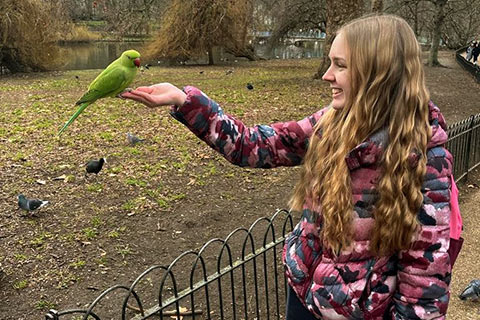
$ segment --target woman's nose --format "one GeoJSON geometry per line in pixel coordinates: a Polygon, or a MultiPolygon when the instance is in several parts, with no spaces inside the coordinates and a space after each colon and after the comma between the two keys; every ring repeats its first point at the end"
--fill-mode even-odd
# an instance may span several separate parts
{"type": "Polygon", "coordinates": [[[331,70],[331,64],[330,66],[324,74],[323,73],[322,80],[330,82],[333,82],[335,78],[334,77],[333,72],[331,70]]]}

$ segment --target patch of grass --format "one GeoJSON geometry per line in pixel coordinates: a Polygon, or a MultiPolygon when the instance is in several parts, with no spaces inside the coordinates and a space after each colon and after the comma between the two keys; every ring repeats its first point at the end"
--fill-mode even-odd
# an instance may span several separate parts
{"type": "Polygon", "coordinates": [[[27,159],[27,155],[24,153],[20,151],[18,151],[13,155],[12,160],[15,161],[25,161],[27,159]]]}
{"type": "Polygon", "coordinates": [[[120,236],[120,232],[119,234],[118,230],[113,230],[111,231],[106,235],[110,238],[114,238],[114,239],[119,237],[120,236]]]}
{"type": "Polygon", "coordinates": [[[97,217],[93,217],[91,220],[91,224],[93,228],[97,228],[103,224],[102,220],[100,219],[102,218],[97,217]]]}
{"type": "Polygon", "coordinates": [[[106,266],[108,263],[108,261],[106,256],[103,256],[99,258],[94,261],[99,265],[106,266]]]}
{"type": "Polygon", "coordinates": [[[28,256],[24,254],[21,254],[17,253],[15,254],[14,255],[15,259],[19,261],[24,261],[28,259],[28,256]]]}
{"type": "Polygon", "coordinates": [[[101,132],[99,135],[101,139],[102,139],[106,141],[113,141],[114,139],[114,135],[110,132],[101,132]]]}
{"type": "Polygon", "coordinates": [[[57,271],[55,276],[58,281],[56,288],[61,289],[68,288],[69,285],[78,281],[79,277],[69,271],[60,270],[58,271],[57,271]]]}
{"type": "Polygon", "coordinates": [[[88,240],[92,240],[96,238],[97,236],[97,230],[93,228],[89,227],[82,229],[82,232],[86,239],[88,240]]]}
{"type": "Polygon", "coordinates": [[[125,181],[126,184],[129,185],[141,187],[146,187],[147,185],[148,184],[144,181],[136,178],[127,178],[125,181]]]}
{"type": "Polygon", "coordinates": [[[128,211],[132,210],[136,207],[136,203],[134,199],[130,199],[123,203],[124,204],[120,207],[124,210],[128,211]]]}
{"type": "Polygon", "coordinates": [[[74,233],[68,232],[70,233],[67,233],[60,235],[60,239],[61,241],[74,242],[76,239],[76,237],[74,233]]]}
{"type": "Polygon", "coordinates": [[[156,199],[156,201],[160,208],[166,209],[170,207],[170,205],[166,199],[165,199],[160,198],[156,199]]]}
{"type": "Polygon", "coordinates": [[[106,170],[106,171],[110,173],[118,174],[118,173],[122,172],[122,168],[120,167],[111,167],[106,170]]]}
{"type": "Polygon", "coordinates": [[[78,261],[73,262],[68,265],[72,268],[77,269],[84,267],[86,265],[86,261],[82,260],[78,260],[78,261]]]}
{"type": "Polygon", "coordinates": [[[117,252],[121,255],[124,260],[126,256],[132,254],[132,251],[128,244],[127,245],[118,247],[117,250],[117,252]]]}
{"type": "Polygon", "coordinates": [[[53,303],[46,300],[41,299],[35,303],[35,308],[41,310],[47,310],[56,308],[56,304],[53,303]]]}
{"type": "Polygon", "coordinates": [[[86,186],[87,191],[92,192],[98,192],[102,191],[103,187],[102,184],[96,183],[94,184],[90,184],[86,186]]]}
{"type": "Polygon", "coordinates": [[[142,196],[139,196],[139,197],[132,199],[127,200],[121,207],[123,210],[130,211],[138,210],[145,202],[146,201],[146,197],[142,196]]]}
{"type": "Polygon", "coordinates": [[[24,279],[25,280],[21,280],[14,282],[13,287],[14,289],[19,290],[26,288],[28,285],[28,280],[24,279]]]}
{"type": "Polygon", "coordinates": [[[140,155],[142,153],[141,150],[140,150],[135,147],[125,147],[126,151],[132,155],[140,155]]]}
{"type": "Polygon", "coordinates": [[[53,236],[51,233],[47,232],[42,232],[41,234],[35,237],[31,240],[30,239],[30,244],[35,245],[33,246],[39,247],[43,246],[46,240],[53,237],[53,236]]]}
{"type": "Polygon", "coordinates": [[[180,200],[185,198],[187,196],[183,193],[177,193],[179,194],[174,194],[169,197],[169,200],[174,201],[180,200]]]}

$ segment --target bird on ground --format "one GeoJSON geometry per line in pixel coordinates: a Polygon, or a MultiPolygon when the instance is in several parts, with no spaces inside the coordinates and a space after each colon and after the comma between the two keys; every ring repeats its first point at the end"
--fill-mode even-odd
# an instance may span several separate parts
{"type": "Polygon", "coordinates": [[[148,64],[144,64],[146,65],[140,67],[139,70],[142,72],[146,71],[144,70],[149,70],[149,69],[151,65],[147,63],[148,64]]]}
{"type": "Polygon", "coordinates": [[[126,135],[128,143],[131,145],[136,145],[138,143],[145,141],[145,139],[142,139],[129,132],[126,135]]]}
{"type": "Polygon", "coordinates": [[[228,75],[233,73],[234,71],[230,69],[228,70],[227,70],[225,74],[228,75]]]}
{"type": "Polygon", "coordinates": [[[471,298],[477,301],[480,297],[480,280],[472,280],[459,296],[460,300],[466,300],[467,298],[471,298]]]}
{"type": "Polygon", "coordinates": [[[253,90],[254,88],[252,84],[251,83],[247,83],[246,87],[247,87],[248,90],[253,90]]]}
{"type": "Polygon", "coordinates": [[[105,162],[106,164],[106,160],[105,158],[101,158],[98,160],[91,160],[87,162],[86,167],[86,174],[94,173],[97,174],[100,172],[104,164],[105,162]]]}
{"type": "Polygon", "coordinates": [[[50,202],[42,200],[36,199],[27,199],[23,194],[19,194],[18,197],[18,207],[26,211],[31,212],[43,207],[49,203],[50,202]]]}
{"type": "Polygon", "coordinates": [[[77,110],[59,131],[59,135],[80,115],[87,106],[99,99],[106,97],[115,97],[126,89],[133,81],[140,65],[140,54],[135,50],[128,50],[123,52],[121,56],[106,67],[91,83],[88,88],[88,90],[76,103],[79,107],[77,110]]]}

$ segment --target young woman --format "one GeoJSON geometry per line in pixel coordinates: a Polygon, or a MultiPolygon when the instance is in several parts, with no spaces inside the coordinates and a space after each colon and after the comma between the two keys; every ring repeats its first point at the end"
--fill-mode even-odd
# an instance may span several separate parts
{"type": "Polygon", "coordinates": [[[287,319],[444,319],[449,299],[450,265],[449,253],[450,183],[452,168],[452,156],[444,147],[447,138],[445,121],[438,108],[430,101],[425,85],[420,49],[412,30],[402,18],[387,15],[365,17],[348,23],[339,30],[329,53],[331,65],[322,78],[331,84],[332,101],[329,106],[302,120],[247,128],[238,120],[224,113],[218,105],[195,87],[185,87],[183,91],[167,83],[138,88],[122,95],[151,107],[173,104],[172,115],[228,160],[237,165],[265,168],[303,164],[300,177],[291,200],[292,210],[302,211],[302,218],[286,241],[283,255],[289,284],[289,295],[287,303],[287,319]]]}

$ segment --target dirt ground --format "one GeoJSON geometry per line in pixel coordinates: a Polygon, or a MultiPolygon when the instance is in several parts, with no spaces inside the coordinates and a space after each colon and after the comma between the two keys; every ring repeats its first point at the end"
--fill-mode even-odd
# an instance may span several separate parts
{"type": "MultiPolygon", "coordinates": [[[[224,238],[237,227],[249,227],[258,217],[271,216],[277,208],[286,208],[287,201],[298,175],[298,168],[280,168],[268,170],[243,169],[232,166],[174,122],[167,113],[153,113],[130,102],[119,109],[120,102],[112,107],[99,103],[106,111],[91,107],[90,113],[82,115],[62,140],[54,138],[59,126],[72,112],[71,106],[65,110],[63,100],[74,101],[97,72],[93,71],[74,71],[32,75],[19,75],[0,78],[0,155],[0,182],[0,315],[1,320],[42,319],[49,308],[61,310],[81,307],[90,302],[103,290],[117,283],[130,284],[144,269],[157,264],[167,265],[181,253],[198,247],[212,238],[224,238]],[[18,211],[15,197],[20,192],[50,200],[51,204],[32,217],[18,211]],[[84,178],[82,165],[87,159],[99,156],[108,149],[108,165],[97,177],[84,178]],[[145,144],[132,147],[124,146],[124,134],[128,130],[148,139],[145,144]],[[31,108],[37,112],[34,118],[26,112],[31,108]]],[[[308,79],[316,62],[268,61],[209,67],[172,68],[140,75],[138,81],[142,84],[157,82],[160,77],[179,85],[194,84],[211,96],[228,112],[236,115],[249,124],[289,120],[315,111],[329,95],[326,84],[308,79]],[[231,91],[228,86],[243,86],[254,75],[256,88],[253,92],[231,91]],[[224,71],[232,69],[236,78],[227,78],[224,71]],[[285,108],[273,102],[285,100],[285,108]],[[250,107],[252,101],[258,103],[258,107],[250,107]]],[[[457,296],[471,279],[480,278],[478,259],[480,255],[480,208],[479,174],[473,174],[467,182],[459,185],[461,206],[465,228],[465,243],[453,273],[448,319],[480,319],[480,303],[460,301],[457,296]]],[[[480,85],[456,63],[452,52],[442,51],[439,58],[446,68],[426,68],[427,84],[433,100],[441,109],[450,124],[480,112],[480,85]]]]}

